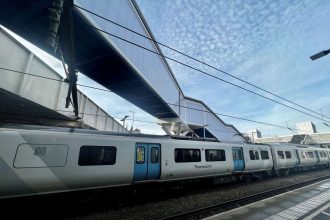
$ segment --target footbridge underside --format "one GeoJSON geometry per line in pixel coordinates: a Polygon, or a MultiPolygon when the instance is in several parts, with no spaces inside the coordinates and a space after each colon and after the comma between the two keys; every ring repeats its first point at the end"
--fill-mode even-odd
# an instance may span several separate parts
{"type": "MultiPolygon", "coordinates": [[[[200,136],[215,138],[221,141],[243,141],[239,131],[234,127],[225,123],[201,101],[185,97],[167,63],[163,57],[128,43],[127,41],[133,42],[157,53],[162,53],[157,44],[150,40],[146,39],[76,7],[74,7],[73,19],[74,33],[74,43],[76,66],[79,71],[150,114],[158,118],[164,130],[173,135],[190,135],[194,133],[200,136]],[[128,40],[126,41],[120,40],[118,37],[128,40]],[[97,27],[98,31],[90,26],[97,27]]],[[[46,43],[49,31],[49,9],[54,7],[53,2],[60,2],[60,0],[39,0],[35,1],[23,0],[3,1],[0,10],[0,23],[39,47],[59,58],[59,53],[55,53],[46,43]]],[[[154,38],[137,5],[134,0],[113,1],[105,0],[92,1],[86,0],[75,0],[74,4],[85,8],[135,31],[148,37],[154,38]]],[[[61,36],[60,28],[57,35],[61,36]]]]}

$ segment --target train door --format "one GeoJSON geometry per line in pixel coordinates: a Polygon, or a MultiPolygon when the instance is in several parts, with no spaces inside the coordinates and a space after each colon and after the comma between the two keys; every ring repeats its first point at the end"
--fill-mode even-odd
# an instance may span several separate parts
{"type": "Polygon", "coordinates": [[[134,174],[133,181],[152,180],[161,178],[160,177],[160,164],[161,160],[160,155],[160,144],[159,144],[137,143],[135,149],[135,157],[134,174]]]}
{"type": "Polygon", "coordinates": [[[321,163],[320,162],[319,152],[318,151],[314,151],[317,159],[317,163],[321,163]]]}
{"type": "Polygon", "coordinates": [[[295,149],[294,152],[295,150],[295,155],[294,153],[296,161],[296,165],[299,165],[300,164],[300,160],[298,150],[295,149]]]}
{"type": "Polygon", "coordinates": [[[243,149],[240,147],[233,147],[232,149],[233,157],[234,167],[234,171],[243,171],[245,167],[243,153],[243,149]]]}

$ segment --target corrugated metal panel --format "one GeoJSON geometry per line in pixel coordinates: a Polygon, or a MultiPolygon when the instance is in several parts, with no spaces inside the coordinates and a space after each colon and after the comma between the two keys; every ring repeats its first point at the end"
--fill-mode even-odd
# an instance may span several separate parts
{"type": "Polygon", "coordinates": [[[182,93],[180,93],[180,104],[179,102],[180,108],[179,113],[181,118],[185,121],[187,121],[186,116],[186,107],[185,109],[186,105],[186,99],[185,101],[184,97],[182,93]]]}
{"type": "MultiPolygon", "coordinates": [[[[62,82],[54,81],[24,74],[0,70],[0,88],[4,89],[62,114],[69,116],[73,116],[72,107],[66,108],[64,106],[68,89],[68,83],[62,82]]],[[[29,73],[58,80],[63,80],[63,77],[21,44],[8,33],[4,29],[0,28],[0,66],[6,68],[29,73]]],[[[87,125],[101,130],[127,132],[121,125],[79,90],[78,91],[78,99],[80,111],[80,116],[87,125]],[[116,125],[114,130],[112,125],[116,125]]]]}
{"type": "Polygon", "coordinates": [[[118,132],[119,130],[119,128],[118,124],[114,123],[113,126],[113,131],[118,132]]]}
{"type": "Polygon", "coordinates": [[[199,103],[194,103],[196,102],[186,100],[186,118],[187,122],[188,122],[192,124],[203,126],[204,124],[204,113],[203,115],[204,107],[199,103]]]}
{"type": "MultiPolygon", "coordinates": [[[[56,94],[61,88],[61,82],[58,82],[32,76],[26,75],[21,75],[22,78],[24,78],[21,89],[19,94],[30,100],[38,103],[49,108],[54,109],[55,104],[56,106],[57,98],[56,94]],[[53,95],[49,95],[49,93],[52,94],[53,95]]],[[[35,74],[39,76],[43,76],[56,79],[61,80],[61,77],[53,71],[40,60],[34,56],[31,60],[31,64],[28,72],[35,74]]]]}
{"type": "MultiPolygon", "coordinates": [[[[108,35],[103,33],[101,33],[105,38],[109,40],[112,44],[121,54],[138,72],[155,90],[166,102],[173,103],[179,103],[179,89],[177,86],[175,81],[169,73],[169,71],[163,60],[160,56],[108,35]]],[[[130,2],[131,1],[118,1],[98,0],[97,3],[89,0],[76,0],[76,4],[80,5],[100,15],[110,19],[120,24],[146,36],[150,37],[144,26],[135,11],[130,2]]],[[[92,24],[101,29],[135,43],[158,53],[157,49],[153,42],[117,26],[109,22],[96,17],[83,11],[82,13],[92,24]]],[[[172,106],[170,107],[178,113],[178,107],[172,106]]]]}
{"type": "MultiPolygon", "coordinates": [[[[0,62],[1,66],[6,66],[6,67],[20,71],[26,71],[27,67],[28,57],[29,59],[29,53],[28,51],[23,49],[13,41],[6,35],[2,34],[0,34],[1,49],[0,58],[0,62]]],[[[1,76],[0,86],[6,90],[7,90],[11,92],[16,93],[18,88],[18,85],[21,81],[23,79],[21,74],[17,73],[5,74],[7,73],[2,73],[1,76]]]]}
{"type": "Polygon", "coordinates": [[[205,124],[209,125],[207,127],[208,129],[214,136],[219,137],[221,141],[240,141],[242,140],[240,136],[236,135],[239,133],[233,127],[226,125],[222,123],[219,123],[219,119],[213,114],[206,112],[205,115],[205,124]]]}

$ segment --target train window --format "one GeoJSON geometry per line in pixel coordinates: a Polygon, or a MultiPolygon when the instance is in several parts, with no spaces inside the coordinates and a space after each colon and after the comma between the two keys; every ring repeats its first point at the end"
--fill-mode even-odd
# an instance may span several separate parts
{"type": "Polygon", "coordinates": [[[239,160],[243,160],[243,150],[238,150],[238,154],[239,160]]]}
{"type": "Polygon", "coordinates": [[[159,149],[155,147],[152,147],[151,150],[151,163],[158,163],[159,161],[159,149]]]}
{"type": "Polygon", "coordinates": [[[301,157],[304,158],[305,158],[305,152],[303,150],[301,153],[301,157]]]}
{"type": "Polygon", "coordinates": [[[143,164],[145,160],[145,147],[139,146],[136,148],[136,163],[141,164],[143,164]]]}
{"type": "Polygon", "coordinates": [[[250,157],[250,159],[253,160],[259,160],[259,152],[256,150],[251,150],[249,151],[250,157]]]}
{"type": "Polygon", "coordinates": [[[307,152],[307,156],[310,158],[314,158],[314,156],[313,152],[307,152]]]}
{"type": "Polygon", "coordinates": [[[201,154],[199,149],[175,149],[175,162],[200,162],[201,160],[201,154]]]}
{"type": "Polygon", "coordinates": [[[327,157],[325,152],[321,151],[321,153],[320,151],[321,157],[327,157]]]}
{"type": "Polygon", "coordinates": [[[235,149],[232,149],[233,156],[233,160],[237,160],[237,153],[235,149]]]}
{"type": "Polygon", "coordinates": [[[287,159],[293,158],[292,157],[291,152],[289,151],[285,151],[285,155],[287,159]]]}
{"type": "Polygon", "coordinates": [[[115,164],[116,160],[116,147],[112,146],[82,146],[80,149],[78,164],[81,166],[102,165],[111,165],[115,164]]]}
{"type": "Polygon", "coordinates": [[[278,157],[280,159],[284,159],[284,155],[283,151],[277,151],[278,157]]]}
{"type": "Polygon", "coordinates": [[[262,150],[260,151],[262,160],[268,160],[269,159],[269,155],[268,151],[264,151],[262,150]]]}
{"type": "Polygon", "coordinates": [[[210,149],[206,149],[205,151],[206,161],[225,161],[226,159],[225,152],[224,150],[210,149]]]}

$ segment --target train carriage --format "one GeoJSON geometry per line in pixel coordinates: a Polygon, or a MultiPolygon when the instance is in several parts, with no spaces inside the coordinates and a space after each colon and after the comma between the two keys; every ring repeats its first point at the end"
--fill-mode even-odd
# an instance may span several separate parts
{"type": "Polygon", "coordinates": [[[318,163],[318,159],[315,154],[315,151],[308,148],[300,148],[298,149],[300,160],[300,167],[303,167],[304,169],[315,168],[318,163]]]}
{"type": "Polygon", "coordinates": [[[122,134],[80,129],[59,128],[38,126],[7,126],[0,127],[0,169],[1,173],[0,190],[0,198],[4,198],[31,195],[61,192],[138,184],[143,184],[148,182],[184,181],[191,179],[209,178],[218,183],[234,180],[240,178],[255,176],[271,175],[275,171],[280,172],[303,167],[312,168],[327,166],[330,159],[329,150],[309,147],[298,147],[290,145],[275,145],[227,143],[193,140],[179,140],[166,136],[122,134]]]}
{"type": "Polygon", "coordinates": [[[318,162],[318,166],[323,167],[328,165],[329,159],[327,153],[325,149],[315,148],[314,147],[315,157],[316,157],[318,162]]]}
{"type": "Polygon", "coordinates": [[[267,145],[258,145],[248,144],[250,145],[245,145],[242,147],[242,151],[244,156],[244,166],[245,167],[240,170],[235,170],[236,173],[242,172],[243,173],[251,173],[255,175],[258,174],[266,174],[271,175],[271,174],[273,167],[273,160],[270,147],[267,145]]]}
{"type": "Polygon", "coordinates": [[[226,144],[220,144],[216,142],[182,141],[184,140],[172,140],[165,143],[164,144],[162,152],[162,180],[177,180],[191,178],[213,176],[220,176],[231,175],[233,170],[233,160],[231,146],[226,144]]]}
{"type": "Polygon", "coordinates": [[[275,174],[279,175],[282,174],[287,174],[292,170],[300,163],[299,160],[298,154],[295,147],[291,145],[285,144],[275,144],[271,145],[272,152],[274,165],[274,170],[275,174]]]}

